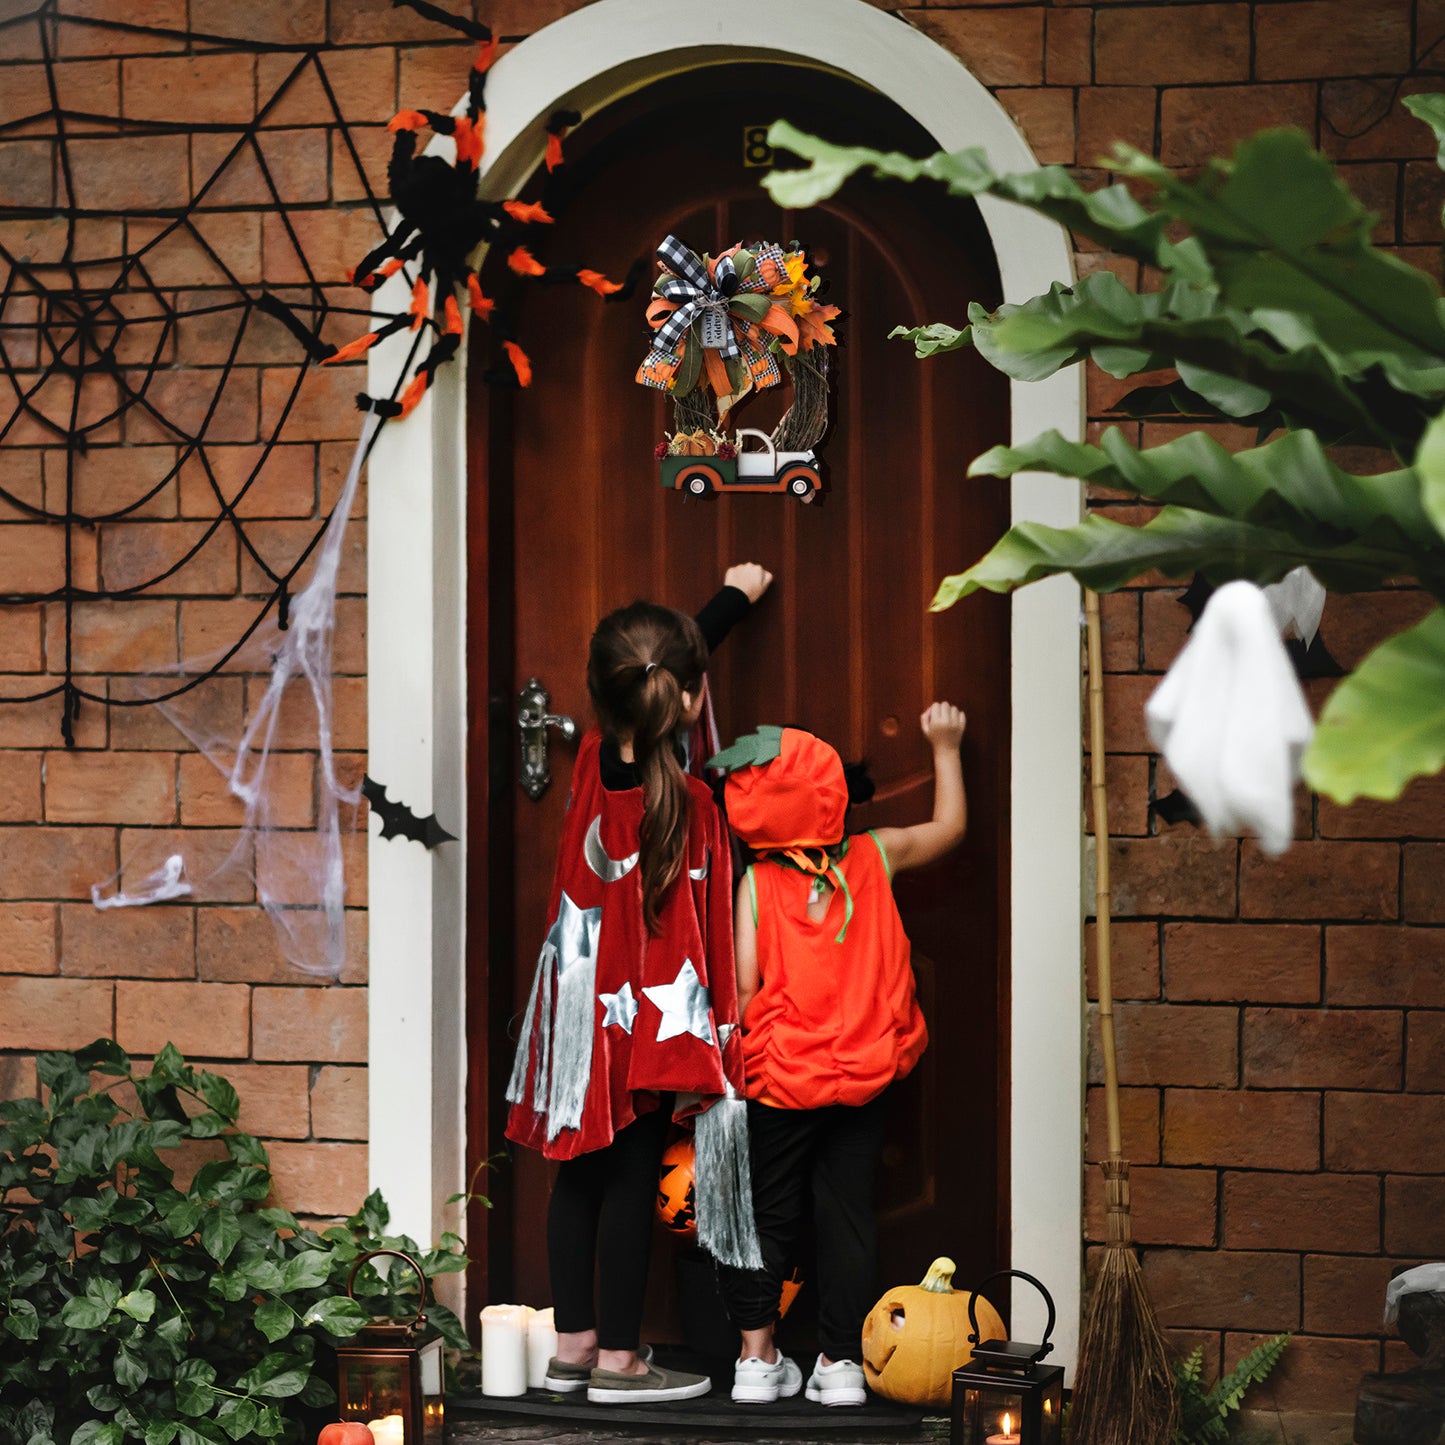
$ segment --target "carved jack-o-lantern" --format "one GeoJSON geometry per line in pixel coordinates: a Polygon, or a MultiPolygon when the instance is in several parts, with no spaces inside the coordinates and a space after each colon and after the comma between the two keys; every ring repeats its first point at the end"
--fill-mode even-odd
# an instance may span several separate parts
{"type": "MultiPolygon", "coordinates": [[[[954,1262],[944,1256],[934,1261],[919,1286],[901,1286],[885,1293],[866,1318],[863,1330],[864,1372],[870,1389],[887,1398],[916,1405],[946,1406],[951,1399],[952,1371],[972,1358],[967,1292],[952,1289],[954,1262]]],[[[1002,1337],[1006,1332],[1001,1318],[988,1301],[979,1296],[976,1306],[980,1338],[1002,1337]]]]}

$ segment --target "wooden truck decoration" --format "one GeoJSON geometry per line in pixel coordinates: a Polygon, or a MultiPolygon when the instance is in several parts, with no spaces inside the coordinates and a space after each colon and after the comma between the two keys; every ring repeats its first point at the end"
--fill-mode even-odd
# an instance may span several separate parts
{"type": "Polygon", "coordinates": [[[813,451],[778,451],[768,433],[754,428],[738,428],[736,448],[724,441],[711,454],[689,455],[667,454],[660,461],[661,485],[682,492],[685,498],[699,499],[720,493],[788,493],[804,503],[812,503],[821,491],[822,481],[813,451]],[[759,445],[750,449],[747,444],[750,439],[759,445]]]}

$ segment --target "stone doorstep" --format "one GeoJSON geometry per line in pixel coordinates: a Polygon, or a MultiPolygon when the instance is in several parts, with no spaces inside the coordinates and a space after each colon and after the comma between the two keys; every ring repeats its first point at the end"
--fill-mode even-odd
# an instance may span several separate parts
{"type": "MultiPolygon", "coordinates": [[[[949,1428],[947,1419],[925,1420],[922,1430],[904,1435],[885,1435],[862,1431],[839,1433],[794,1432],[740,1436],[730,1430],[680,1436],[672,1429],[653,1433],[636,1427],[604,1431],[584,1422],[554,1422],[500,1414],[489,1417],[472,1417],[447,1421],[446,1445],[528,1445],[532,1442],[544,1442],[548,1445],[597,1445],[601,1442],[651,1442],[655,1445],[826,1445],[846,1441],[848,1445],[939,1445],[948,1439],[949,1428]]],[[[1335,1438],[1321,1437],[1322,1445],[1335,1445],[1335,1438]]],[[[1288,1445],[1296,1445],[1291,1436],[1288,1445]]]]}
{"type": "Polygon", "coordinates": [[[1353,1415],[1333,1413],[1254,1411],[1246,1409],[1240,1412],[1234,1435],[1237,1445],[1353,1445],[1353,1415]]]}
{"type": "MultiPolygon", "coordinates": [[[[650,1441],[672,1445],[808,1445],[825,1439],[836,1445],[839,1435],[750,1436],[742,1439],[728,1432],[681,1438],[670,1432],[655,1434],[634,1430],[561,1429],[545,1421],[498,1416],[488,1419],[475,1417],[448,1424],[447,1445],[522,1445],[545,1441],[549,1445],[594,1445],[598,1442],[650,1441]]],[[[1352,1445],[1352,1415],[1242,1410],[1233,1435],[1236,1445],[1352,1445]]],[[[939,1433],[926,1428],[924,1433],[892,1438],[849,1433],[847,1445],[915,1445],[947,1439],[947,1423],[939,1420],[939,1433]]]]}

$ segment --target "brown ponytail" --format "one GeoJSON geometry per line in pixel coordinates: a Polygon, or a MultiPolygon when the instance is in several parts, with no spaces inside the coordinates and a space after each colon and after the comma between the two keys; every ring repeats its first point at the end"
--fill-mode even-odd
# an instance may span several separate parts
{"type": "Polygon", "coordinates": [[[644,922],[653,936],[660,932],[659,909],[663,896],[682,870],[688,826],[689,790],[674,740],[683,716],[682,692],[700,689],[706,664],[706,646],[692,618],[656,604],[637,602],[606,617],[592,638],[587,683],[600,723],[609,733],[630,738],[642,783],[644,804],[640,843],[644,922]]]}

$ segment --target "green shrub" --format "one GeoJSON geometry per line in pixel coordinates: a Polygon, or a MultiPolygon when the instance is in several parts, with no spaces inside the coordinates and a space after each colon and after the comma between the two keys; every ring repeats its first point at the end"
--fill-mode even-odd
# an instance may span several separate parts
{"type": "MultiPolygon", "coordinates": [[[[142,1075],[115,1043],[101,1039],[76,1053],[42,1053],[37,1068],[46,1097],[0,1103],[0,1437],[8,1445],[222,1445],[229,1440],[299,1441],[307,1411],[333,1404],[329,1350],[378,1315],[414,1314],[419,1285],[403,1267],[394,1285],[368,1263],[357,1273],[354,1301],[345,1295],[346,1278],[359,1254],[386,1246],[413,1253],[430,1277],[465,1267],[459,1238],[444,1235],[441,1249],[423,1252],[409,1239],[386,1236],[387,1208],[375,1193],[346,1224],[316,1232],[282,1209],[264,1207],[271,1185],[267,1152],[258,1140],[235,1129],[239,1098],[225,1078],[191,1067],[169,1044],[142,1075]],[[174,1166],[194,1163],[195,1141],[210,1141],[215,1155],[182,1187],[174,1166]]],[[[466,1347],[465,1335],[452,1312],[432,1304],[428,1317],[453,1346],[466,1347]]]]}

